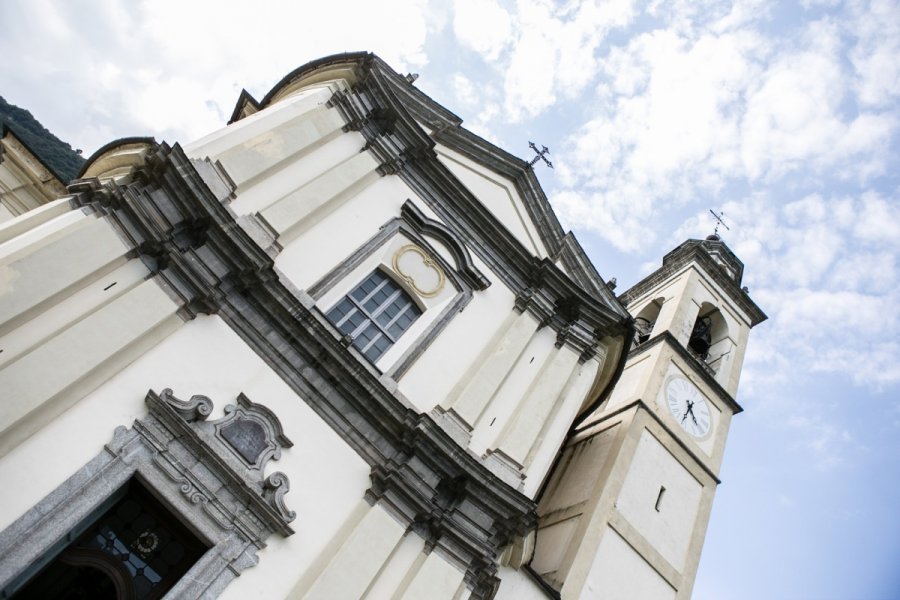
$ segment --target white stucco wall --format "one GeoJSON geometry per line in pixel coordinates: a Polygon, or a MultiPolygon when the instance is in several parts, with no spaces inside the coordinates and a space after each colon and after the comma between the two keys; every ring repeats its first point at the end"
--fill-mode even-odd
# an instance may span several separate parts
{"type": "Polygon", "coordinates": [[[694,530],[703,487],[659,441],[649,431],[643,430],[632,463],[616,503],[617,510],[673,566],[679,571],[683,569],[687,552],[694,530]],[[666,488],[656,510],[656,503],[661,486],[666,488]]]}
{"type": "Polygon", "coordinates": [[[501,176],[448,148],[438,145],[436,148],[439,159],[529,251],[540,257],[549,256],[539,234],[526,210],[522,200],[515,188],[513,182],[501,176]]]}
{"type": "Polygon", "coordinates": [[[497,576],[501,581],[500,586],[494,598],[496,600],[547,600],[552,597],[540,587],[533,577],[529,575],[522,570],[515,570],[508,567],[499,567],[497,576]]]}
{"type": "Polygon", "coordinates": [[[308,289],[377,234],[381,226],[398,217],[404,201],[411,195],[411,191],[396,177],[385,177],[377,179],[365,189],[346,201],[319,221],[316,226],[308,229],[287,244],[276,260],[276,266],[299,289],[308,289]]]}
{"type": "Polygon", "coordinates": [[[509,314],[514,300],[513,294],[489,272],[484,264],[476,258],[475,265],[493,279],[494,283],[485,290],[475,292],[472,301],[460,312],[452,315],[452,319],[440,335],[434,340],[429,348],[399,381],[399,390],[423,412],[430,410],[445,399],[452,389],[466,374],[481,351],[489,342],[503,320],[497,316],[509,314]]]}
{"type": "Polygon", "coordinates": [[[277,415],[294,446],[283,451],[281,459],[268,464],[267,472],[282,471],[290,477],[291,491],[284,497],[289,508],[298,512],[292,526],[297,533],[285,539],[275,533],[267,541],[268,547],[259,553],[260,562],[230,584],[222,598],[283,598],[359,503],[369,483],[367,464],[304,403],[232,330],[217,317],[198,317],[164,340],[0,460],[0,481],[18,492],[4,495],[0,519],[1,530],[99,453],[117,426],[130,426],[134,420],[146,414],[144,399],[148,389],[159,391],[170,386],[178,398],[187,399],[194,394],[207,395],[215,404],[211,420],[222,416],[225,405],[233,403],[241,391],[256,403],[263,404],[277,415]]]}
{"type": "Polygon", "coordinates": [[[580,593],[568,592],[564,587],[562,596],[565,600],[585,598],[595,598],[607,600],[673,600],[677,593],[614,529],[607,527],[603,534],[601,542],[584,586],[580,593]]]}

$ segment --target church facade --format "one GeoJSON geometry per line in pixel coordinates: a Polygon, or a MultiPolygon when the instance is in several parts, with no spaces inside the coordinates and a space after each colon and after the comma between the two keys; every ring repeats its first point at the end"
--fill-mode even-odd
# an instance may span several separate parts
{"type": "Polygon", "coordinates": [[[462,121],[372,54],[331,56],[299,67],[259,100],[243,92],[227,127],[182,147],[144,138],[121,139],[97,151],[62,196],[0,223],[0,479],[7,491],[0,513],[0,586],[3,597],[240,598],[689,598],[716,485],[749,331],[766,317],[740,287],[743,265],[719,238],[688,241],[665,257],[661,268],[617,298],[571,233],[563,232],[529,164],[465,130],[462,121]]]}

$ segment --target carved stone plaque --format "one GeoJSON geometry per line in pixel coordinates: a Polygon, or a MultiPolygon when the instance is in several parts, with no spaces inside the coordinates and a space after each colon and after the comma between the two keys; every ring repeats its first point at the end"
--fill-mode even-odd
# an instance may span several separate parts
{"type": "Polygon", "coordinates": [[[277,460],[280,456],[282,448],[292,447],[291,441],[283,434],[281,425],[276,416],[266,407],[252,402],[243,394],[239,394],[236,404],[226,406],[224,418],[212,423],[216,435],[230,451],[261,476],[268,460],[273,459],[277,460]]]}
{"type": "Polygon", "coordinates": [[[259,423],[247,418],[238,417],[221,429],[221,436],[248,464],[252,465],[256,464],[262,454],[268,447],[267,435],[264,429],[259,423]]]}

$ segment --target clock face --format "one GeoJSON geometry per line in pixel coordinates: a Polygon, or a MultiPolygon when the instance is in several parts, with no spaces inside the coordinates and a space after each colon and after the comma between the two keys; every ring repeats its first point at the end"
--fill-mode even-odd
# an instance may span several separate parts
{"type": "Polygon", "coordinates": [[[709,433],[712,422],[708,403],[701,393],[693,384],[683,377],[674,377],[669,382],[666,391],[666,397],[670,412],[682,429],[695,438],[703,438],[709,433]]]}

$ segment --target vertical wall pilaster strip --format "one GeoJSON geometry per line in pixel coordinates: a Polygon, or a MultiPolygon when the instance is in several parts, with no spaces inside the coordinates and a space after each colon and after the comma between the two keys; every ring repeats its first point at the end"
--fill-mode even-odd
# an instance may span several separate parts
{"type": "Polygon", "coordinates": [[[376,170],[378,163],[368,152],[360,152],[317,177],[302,187],[260,211],[260,215],[278,236],[282,243],[298,236],[308,227],[331,212],[370,183],[376,180],[379,176],[376,170]]]}
{"type": "Polygon", "coordinates": [[[224,152],[216,157],[223,165],[240,191],[245,190],[282,167],[293,162],[302,156],[323,145],[342,133],[344,121],[336,110],[321,107],[303,114],[280,128],[264,132],[251,139],[224,152]]]}
{"type": "Polygon", "coordinates": [[[419,600],[425,598],[436,600],[453,600],[463,580],[464,574],[432,551],[427,557],[402,595],[397,600],[419,600]]]}
{"type": "Polygon", "coordinates": [[[124,264],[127,249],[111,227],[104,220],[86,216],[79,212],[73,212],[59,217],[62,228],[43,238],[29,243],[30,239],[23,235],[21,240],[11,240],[4,245],[4,257],[0,259],[0,335],[44,309],[47,305],[68,292],[81,281],[95,273],[114,268],[118,264],[124,264]],[[26,244],[20,250],[11,247],[20,243],[26,244]]]}
{"type": "Polygon", "coordinates": [[[537,439],[546,420],[553,410],[569,380],[572,373],[578,366],[578,354],[564,346],[553,351],[548,362],[536,379],[536,383],[516,409],[515,414],[504,429],[497,444],[497,448],[521,465],[525,465],[530,449],[537,439]]]}
{"type": "Polygon", "coordinates": [[[64,198],[60,198],[27,212],[14,220],[0,224],[0,244],[8,241],[34,228],[68,212],[71,210],[68,199],[64,198]]]}
{"type": "Polygon", "coordinates": [[[321,89],[299,98],[282,101],[268,108],[265,114],[241,120],[184,146],[185,153],[192,158],[201,158],[210,157],[215,159],[232,148],[247,143],[251,140],[299,117],[308,112],[316,110],[323,106],[333,94],[333,90],[321,89]]]}
{"type": "Polygon", "coordinates": [[[488,347],[488,351],[478,357],[476,371],[469,378],[463,389],[449,407],[471,430],[478,420],[528,344],[538,327],[538,322],[527,312],[511,314],[511,320],[506,327],[501,329],[488,347]]]}
{"type": "Polygon", "coordinates": [[[0,373],[0,388],[5,399],[0,405],[0,457],[6,453],[85,395],[181,325],[183,321],[176,314],[178,307],[154,280],[148,280],[73,325],[8,365],[0,373]]]}
{"type": "Polygon", "coordinates": [[[407,532],[379,573],[377,577],[366,591],[364,600],[391,600],[402,592],[408,584],[411,577],[408,573],[417,571],[421,559],[424,560],[425,556],[424,552],[425,540],[419,535],[407,530],[407,532]]]}
{"type": "Polygon", "coordinates": [[[398,522],[385,510],[377,505],[371,507],[353,530],[322,572],[305,593],[301,591],[290,596],[312,600],[331,600],[339,598],[361,598],[402,539],[407,528],[398,522]]]}
{"type": "Polygon", "coordinates": [[[597,370],[591,360],[575,367],[568,383],[561,393],[561,397],[548,417],[540,433],[532,446],[526,459],[525,467],[528,473],[528,478],[522,491],[527,495],[532,495],[537,492],[544,479],[548,475],[561,444],[563,444],[570,427],[595,381],[597,370]]]}

